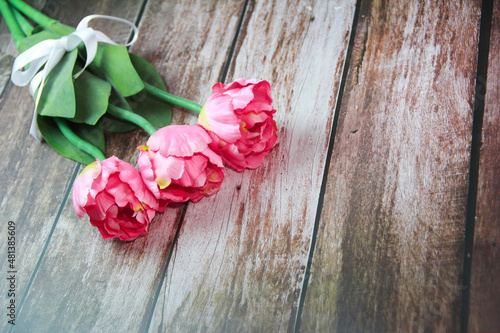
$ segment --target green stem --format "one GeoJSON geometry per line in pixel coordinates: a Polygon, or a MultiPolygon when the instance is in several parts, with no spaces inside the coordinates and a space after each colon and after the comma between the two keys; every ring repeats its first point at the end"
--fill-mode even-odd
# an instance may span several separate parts
{"type": "Polygon", "coordinates": [[[12,5],[25,15],[40,25],[46,28],[51,30],[56,33],[63,35],[69,34],[75,30],[74,28],[62,24],[58,21],[47,16],[20,0],[8,0],[12,5]]]}
{"type": "Polygon", "coordinates": [[[97,159],[101,161],[106,159],[105,155],[96,147],[77,136],[69,127],[66,121],[62,118],[53,117],[54,120],[58,126],[64,136],[75,146],[79,149],[87,153],[97,159]]]}
{"type": "Polygon", "coordinates": [[[149,135],[151,135],[156,132],[156,128],[143,117],[130,111],[125,110],[109,103],[107,112],[111,115],[118,118],[131,122],[139,126],[145,130],[149,135]]]}
{"type": "Polygon", "coordinates": [[[9,0],[12,6],[16,7],[19,11],[23,13],[37,23],[45,27],[58,21],[56,20],[55,20],[43,14],[37,10],[20,0],[9,0]]]}
{"type": "Polygon", "coordinates": [[[24,34],[24,35],[28,36],[32,35],[35,28],[31,25],[29,21],[17,10],[15,8],[11,8],[18,23],[24,34]]]}
{"type": "Polygon", "coordinates": [[[17,48],[21,40],[25,38],[25,36],[14,15],[9,5],[6,0],[0,0],[0,11],[12,35],[17,48]]]}
{"type": "Polygon", "coordinates": [[[159,100],[185,108],[195,112],[199,114],[202,110],[202,106],[197,103],[168,93],[149,84],[144,81],[145,91],[153,97],[159,100]]]}

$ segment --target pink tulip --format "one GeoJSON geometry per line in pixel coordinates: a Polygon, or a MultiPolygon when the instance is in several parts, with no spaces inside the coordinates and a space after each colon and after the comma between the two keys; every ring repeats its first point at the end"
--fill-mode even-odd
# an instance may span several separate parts
{"type": "Polygon", "coordinates": [[[160,201],[160,212],[164,211],[166,205],[170,202],[184,202],[189,200],[197,202],[205,195],[209,195],[218,191],[225,175],[225,171],[221,158],[208,147],[211,140],[206,131],[200,125],[171,125],[160,129],[150,136],[146,146],[137,147],[141,150],[138,163],[144,182],[160,201]]]}
{"type": "Polygon", "coordinates": [[[98,228],[104,239],[117,237],[122,240],[132,240],[143,234],[147,234],[148,225],[155,215],[158,205],[158,201],[145,185],[138,171],[131,165],[113,156],[102,161],[97,160],[86,167],[78,177],[74,184],[72,197],[75,211],[81,219],[86,212],[89,216],[91,224],[98,228]]]}
{"type": "Polygon", "coordinates": [[[213,94],[204,105],[199,117],[199,123],[208,130],[212,141],[210,148],[220,155],[226,164],[237,171],[241,171],[247,168],[253,169],[259,166],[277,141],[277,127],[272,115],[277,111],[272,108],[271,88],[269,83],[265,81],[239,79],[227,85],[218,83],[213,86],[213,94]]]}

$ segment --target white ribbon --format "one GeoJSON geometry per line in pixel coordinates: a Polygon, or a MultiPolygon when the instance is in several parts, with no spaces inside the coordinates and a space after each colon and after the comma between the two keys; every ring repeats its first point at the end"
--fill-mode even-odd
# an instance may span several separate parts
{"type": "Polygon", "coordinates": [[[74,50],[79,44],[83,42],[86,49],[87,56],[85,66],[77,73],[73,77],[75,80],[93,60],[97,52],[98,42],[113,44],[117,44],[103,33],[88,27],[88,23],[93,19],[98,18],[106,19],[124,23],[133,28],[134,36],[132,40],[123,46],[130,46],[135,42],[138,36],[138,28],[131,22],[121,18],[104,15],[90,15],[81,20],[74,32],[57,40],[53,39],[42,41],[22,53],[15,59],[11,76],[11,80],[15,85],[24,86],[30,83],[29,91],[35,100],[35,109],[30,129],[30,134],[41,142],[42,137],[37,125],[36,118],[38,105],[42,92],[45,80],[51,71],[63,57],[65,53],[74,50]],[[39,91],[35,99],[34,95],[38,88],[39,91]],[[24,68],[29,65],[28,69],[24,69],[24,68]]]}

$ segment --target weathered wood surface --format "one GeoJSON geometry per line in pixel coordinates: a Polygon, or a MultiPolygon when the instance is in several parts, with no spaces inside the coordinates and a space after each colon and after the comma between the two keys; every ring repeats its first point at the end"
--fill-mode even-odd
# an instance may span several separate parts
{"type": "MultiPolygon", "coordinates": [[[[472,255],[472,272],[470,296],[469,332],[500,332],[500,253],[499,249],[500,235],[500,1],[494,0],[494,6],[490,40],[490,48],[488,64],[488,76],[482,132],[476,214],[474,233],[474,245],[472,255]]],[[[486,82],[483,77],[480,82],[483,86],[486,82]]],[[[485,96],[477,96],[481,98],[485,96]]]]}
{"type": "MultiPolygon", "coordinates": [[[[26,88],[17,88],[8,82],[13,58],[17,53],[4,24],[0,19],[0,151],[0,232],[6,236],[6,221],[16,221],[18,242],[17,312],[16,328],[1,322],[0,331],[24,332],[263,331],[459,331],[461,311],[464,237],[479,22],[479,1],[362,1],[356,26],[352,28],[355,0],[285,2],[266,0],[233,1],[171,0],[69,2],[39,0],[34,6],[72,26],[89,13],[109,14],[140,22],[140,38],[131,50],[147,59],[160,71],[171,93],[202,102],[210,95],[210,86],[221,78],[227,82],[239,77],[268,79],[272,84],[280,141],[260,168],[239,173],[229,170],[220,192],[197,203],[171,207],[151,224],[149,235],[132,242],[104,241],[86,219],[78,220],[68,196],[79,166],[27,136],[33,104],[26,88]],[[351,58],[337,126],[332,131],[344,61],[351,58]],[[352,52],[347,48],[351,30],[356,30],[352,52]],[[231,62],[227,77],[224,70],[227,60],[231,62]],[[234,56],[229,51],[236,35],[234,56]],[[333,142],[331,162],[327,147],[333,142]],[[241,30],[236,27],[244,10],[241,30]]],[[[498,174],[499,130],[499,0],[495,0],[479,177],[470,303],[469,331],[498,331],[499,267],[497,245],[500,212],[498,174]]],[[[108,152],[135,164],[138,145],[144,143],[148,135],[139,130],[129,133],[108,136],[108,152]]],[[[128,38],[130,30],[97,22],[96,26],[121,42],[128,38]]],[[[175,108],[173,123],[195,123],[197,116],[175,108]]],[[[0,242],[0,258],[6,258],[6,242],[0,242]]],[[[6,261],[2,259],[1,270],[6,273],[6,261]]]]}
{"type": "MultiPolygon", "coordinates": [[[[50,239],[53,227],[57,222],[61,208],[67,198],[72,179],[78,167],[76,163],[66,159],[56,153],[46,145],[41,145],[28,134],[33,112],[34,104],[27,88],[15,87],[9,80],[14,57],[18,54],[9,32],[2,19],[0,37],[2,41],[0,45],[0,107],[1,111],[0,132],[1,151],[0,168],[0,215],[2,239],[0,243],[1,271],[7,274],[7,221],[16,222],[16,300],[18,309],[33,275],[45,246],[50,239]]],[[[76,12],[85,13],[84,5],[73,5],[69,11],[59,7],[56,2],[40,3],[37,8],[52,8],[51,13],[57,18],[64,18],[67,24],[78,24],[78,17],[71,15],[76,12]]],[[[5,275],[0,285],[3,294],[6,298],[7,281],[5,275]]],[[[6,319],[0,322],[0,331],[7,331],[9,326],[6,319]]],[[[133,8],[131,3],[119,11],[122,15],[133,8]]],[[[101,10],[100,5],[96,3],[94,10],[101,10]]]]}
{"type": "Polygon", "coordinates": [[[273,88],[274,107],[278,110],[275,117],[279,126],[279,143],[258,169],[238,173],[228,170],[225,182],[218,194],[188,207],[157,304],[151,325],[151,331],[186,332],[200,331],[221,332],[239,332],[252,331],[273,332],[293,330],[307,262],[330,134],[355,5],[355,1],[308,1],[296,2],[251,1],[247,10],[227,81],[242,77],[268,78],[273,88]]]}
{"type": "MultiPolygon", "coordinates": [[[[0,142],[2,143],[0,165],[0,216],[1,224],[0,231],[3,236],[0,246],[0,269],[5,274],[10,271],[7,260],[7,233],[8,221],[14,221],[16,225],[16,258],[15,264],[16,278],[16,299],[19,303],[27,289],[31,277],[36,268],[37,263],[46,243],[50,238],[52,228],[57,219],[61,204],[66,200],[68,187],[75,172],[76,163],[65,159],[46,146],[41,146],[28,133],[31,121],[34,104],[27,90],[14,87],[9,83],[6,87],[0,100],[1,115],[2,119],[0,123],[0,142]]],[[[8,289],[6,277],[0,282],[0,287],[5,296],[8,289]]],[[[1,320],[0,325],[0,331],[5,331],[8,325],[6,320],[1,320]]]]}
{"type": "Polygon", "coordinates": [[[461,308],[461,281],[466,207],[480,7],[479,1],[452,2],[448,1],[363,1],[338,125],[336,131],[324,202],[301,321],[301,329],[305,332],[348,331],[363,332],[459,331],[461,308]]]}
{"type": "MultiPolygon", "coordinates": [[[[148,237],[143,237],[133,242],[105,241],[86,219],[79,221],[69,199],[57,223],[51,241],[19,315],[17,329],[27,331],[35,329],[44,332],[94,331],[99,332],[143,332],[148,326],[158,287],[160,285],[169,254],[183,210],[182,204],[168,209],[151,224],[148,237]]],[[[171,92],[195,100],[207,98],[210,93],[209,88],[219,77],[236,30],[236,24],[244,3],[233,1],[220,1],[209,4],[204,1],[192,1],[180,3],[173,1],[149,1],[146,7],[140,28],[140,38],[130,51],[146,58],[159,70],[171,92]],[[198,23],[212,17],[211,30],[207,33],[206,26],[198,23]],[[186,55],[180,56],[180,49],[186,55]]],[[[141,130],[129,133],[110,137],[108,155],[114,154],[123,159],[133,163],[137,157],[137,146],[144,143],[147,137],[141,130]]],[[[185,117],[176,117],[175,122],[192,122],[196,119],[184,110],[185,117]]],[[[135,16],[124,16],[134,21],[135,16]]],[[[119,6],[130,7],[124,4],[119,6]]]]}

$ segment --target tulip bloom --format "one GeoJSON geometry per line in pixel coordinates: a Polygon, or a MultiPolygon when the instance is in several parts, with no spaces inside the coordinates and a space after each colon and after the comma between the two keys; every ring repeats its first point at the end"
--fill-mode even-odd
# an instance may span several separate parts
{"type": "Polygon", "coordinates": [[[204,105],[199,117],[199,123],[208,130],[213,142],[209,146],[221,156],[226,164],[237,171],[241,171],[247,168],[253,169],[259,166],[277,141],[277,127],[272,115],[277,111],[272,108],[271,88],[269,83],[265,81],[239,79],[227,85],[218,83],[213,86],[213,94],[204,105]]]}
{"type": "Polygon", "coordinates": [[[205,195],[209,195],[218,191],[225,175],[225,171],[221,158],[207,146],[212,141],[206,131],[200,125],[171,125],[160,129],[150,136],[146,146],[137,147],[141,150],[138,163],[144,182],[160,201],[160,212],[164,211],[166,205],[170,202],[184,202],[189,200],[197,202],[205,195]]]}
{"type": "Polygon", "coordinates": [[[75,181],[72,197],[75,211],[79,217],[83,217],[85,213],[89,215],[91,224],[98,228],[104,239],[117,237],[122,240],[132,240],[142,234],[147,234],[148,225],[155,215],[158,205],[158,201],[145,185],[138,171],[131,165],[113,156],[102,161],[97,160],[86,167],[75,181]]]}

